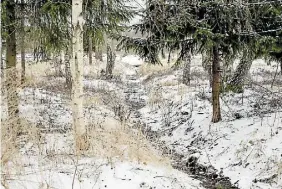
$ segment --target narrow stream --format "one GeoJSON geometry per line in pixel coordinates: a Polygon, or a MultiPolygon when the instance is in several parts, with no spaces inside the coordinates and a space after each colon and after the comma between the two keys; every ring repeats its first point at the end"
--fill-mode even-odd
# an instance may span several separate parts
{"type": "MultiPolygon", "coordinates": [[[[239,188],[231,184],[230,179],[219,174],[216,173],[218,172],[213,166],[204,166],[197,163],[197,159],[191,158],[188,159],[183,157],[185,156],[178,153],[168,148],[165,144],[160,142],[160,137],[156,131],[151,131],[150,128],[146,128],[145,124],[142,121],[142,116],[139,110],[145,106],[146,106],[146,102],[144,98],[146,96],[146,92],[142,84],[139,79],[137,72],[131,75],[127,74],[126,77],[124,92],[126,97],[126,103],[133,113],[132,114],[132,118],[133,122],[140,126],[143,133],[151,142],[156,149],[162,151],[163,155],[168,157],[172,160],[172,164],[173,168],[177,169],[202,182],[202,186],[208,189],[239,189],[239,188]]],[[[138,67],[134,67],[134,69],[138,70],[138,67]]]]}

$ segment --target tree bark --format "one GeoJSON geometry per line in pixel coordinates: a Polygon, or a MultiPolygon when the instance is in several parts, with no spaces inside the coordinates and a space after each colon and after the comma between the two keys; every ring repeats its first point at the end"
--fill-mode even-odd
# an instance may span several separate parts
{"type": "Polygon", "coordinates": [[[106,77],[107,79],[111,79],[113,76],[112,72],[113,72],[115,61],[115,53],[113,49],[115,49],[111,45],[107,44],[107,58],[106,73],[106,77]]]}
{"type": "Polygon", "coordinates": [[[86,129],[83,112],[83,33],[82,33],[84,21],[82,15],[82,8],[83,0],[72,0],[72,22],[73,30],[72,45],[73,54],[71,64],[71,70],[73,82],[72,83],[72,106],[73,114],[72,112],[73,120],[73,126],[75,142],[75,147],[78,152],[85,150],[89,147],[86,136],[86,129]]]}
{"type": "Polygon", "coordinates": [[[70,66],[70,60],[71,62],[70,57],[71,56],[67,56],[65,60],[65,72],[66,86],[69,91],[72,91],[72,78],[70,66]]]}
{"type": "Polygon", "coordinates": [[[248,55],[248,51],[244,52],[243,56],[240,62],[237,67],[235,72],[230,81],[228,85],[228,88],[231,88],[233,92],[242,93],[243,91],[243,87],[244,85],[249,72],[252,65],[252,62],[248,55]]]}
{"type": "Polygon", "coordinates": [[[90,35],[89,39],[88,50],[89,61],[89,65],[92,65],[92,61],[93,63],[92,58],[92,50],[93,52],[92,45],[92,38],[90,35]]]}
{"type": "MultiPolygon", "coordinates": [[[[19,126],[19,102],[17,90],[18,84],[18,80],[17,78],[18,76],[16,68],[16,47],[15,24],[16,20],[15,11],[15,2],[14,0],[13,0],[6,1],[7,5],[6,4],[7,17],[8,23],[6,29],[7,29],[6,48],[6,81],[7,93],[8,117],[12,127],[19,126]]],[[[21,131],[16,131],[19,132],[21,131]]]]}
{"type": "Polygon", "coordinates": [[[95,52],[95,58],[96,60],[100,60],[102,62],[103,61],[102,50],[100,48],[96,47],[95,52]]]}
{"type": "Polygon", "coordinates": [[[54,63],[55,71],[55,75],[59,77],[62,77],[63,75],[62,67],[61,67],[62,65],[61,54],[58,55],[57,53],[56,55],[54,55],[52,59],[54,63]]]}
{"type": "Polygon", "coordinates": [[[208,76],[209,82],[210,87],[212,87],[213,74],[212,73],[212,62],[211,64],[212,60],[211,57],[209,53],[206,52],[202,54],[202,65],[205,71],[206,70],[208,72],[208,76]]]}
{"type": "Polygon", "coordinates": [[[212,122],[215,123],[219,122],[221,119],[220,100],[220,82],[221,78],[220,71],[221,73],[220,64],[220,60],[218,47],[214,46],[213,49],[213,53],[212,72],[213,77],[212,84],[212,99],[213,111],[212,122]]]}
{"type": "Polygon", "coordinates": [[[192,54],[191,56],[191,51],[189,48],[189,51],[187,53],[184,57],[184,61],[183,76],[183,84],[188,85],[190,85],[191,77],[191,62],[192,54]]]}
{"type": "Polygon", "coordinates": [[[62,65],[66,65],[65,62],[65,52],[66,51],[62,50],[60,52],[60,72],[61,76],[64,76],[64,73],[62,69],[62,65]]]}
{"type": "MultiPolygon", "coordinates": [[[[22,85],[25,81],[25,69],[26,71],[25,65],[25,61],[26,63],[25,58],[25,23],[24,23],[25,21],[24,16],[22,16],[21,21],[21,83],[22,85]]],[[[24,13],[24,0],[21,0],[21,11],[23,15],[24,13]]]]}
{"type": "Polygon", "coordinates": [[[213,83],[213,77],[212,68],[212,64],[209,64],[208,66],[207,64],[207,68],[209,80],[210,87],[212,87],[213,83]]]}

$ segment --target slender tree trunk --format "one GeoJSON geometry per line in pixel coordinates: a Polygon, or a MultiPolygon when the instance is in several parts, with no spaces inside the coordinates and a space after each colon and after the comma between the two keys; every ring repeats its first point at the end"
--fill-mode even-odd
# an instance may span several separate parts
{"type": "Polygon", "coordinates": [[[69,91],[72,91],[72,78],[70,66],[70,61],[73,61],[71,60],[70,60],[70,56],[68,55],[65,60],[65,72],[66,86],[69,91]]]}
{"type": "MultiPolygon", "coordinates": [[[[4,68],[4,63],[2,58],[3,54],[3,44],[1,39],[0,38],[1,42],[1,47],[0,45],[1,51],[1,58],[0,56],[1,63],[0,61],[1,65],[1,70],[5,69],[4,68]]],[[[1,33],[0,32],[0,34],[1,34],[1,33]]]]}
{"type": "MultiPolygon", "coordinates": [[[[1,92],[2,98],[0,98],[0,102],[2,103],[3,96],[4,98],[6,94],[5,89],[6,89],[5,84],[5,73],[6,75],[5,71],[5,67],[3,59],[4,49],[2,39],[2,31],[0,28],[0,49],[1,55],[0,60],[1,66],[0,70],[1,68],[1,79],[0,77],[1,81],[0,83],[1,85],[1,92]]],[[[1,17],[0,15],[0,24],[2,27],[1,17]]],[[[2,12],[2,6],[0,6],[0,12],[2,12]]]]}
{"type": "Polygon", "coordinates": [[[72,78],[71,67],[71,63],[70,63],[72,60],[72,51],[73,53],[72,47],[72,43],[70,43],[69,45],[69,49],[68,47],[66,51],[67,52],[65,58],[65,72],[66,86],[70,93],[71,96],[72,90],[72,78]]]}
{"type": "Polygon", "coordinates": [[[212,87],[213,74],[212,73],[212,63],[211,63],[212,61],[210,53],[209,55],[208,52],[206,52],[202,54],[202,65],[204,69],[208,72],[208,75],[210,87],[212,87]]]}
{"type": "Polygon", "coordinates": [[[213,83],[213,77],[212,68],[212,64],[209,64],[208,66],[207,64],[207,68],[209,80],[210,87],[212,87],[213,83]]]}
{"type": "Polygon", "coordinates": [[[191,75],[191,62],[192,54],[191,56],[191,51],[190,48],[188,53],[187,51],[187,53],[184,57],[184,61],[183,76],[183,84],[188,85],[190,85],[191,75]]]}
{"type": "Polygon", "coordinates": [[[60,72],[61,76],[64,76],[64,73],[62,69],[62,66],[65,65],[65,52],[66,51],[62,50],[60,52],[60,72]]]}
{"type": "MultiPolygon", "coordinates": [[[[4,77],[4,73],[5,65],[4,61],[5,62],[2,57],[3,57],[4,51],[3,43],[1,38],[0,37],[1,43],[1,47],[0,45],[1,51],[1,58],[0,56],[1,64],[1,73],[2,71],[1,75],[2,73],[3,75],[3,79],[4,77]]],[[[1,29],[0,31],[1,33],[1,29]]]]}
{"type": "Polygon", "coordinates": [[[282,60],[280,60],[280,73],[282,76],[282,60]]]}
{"type": "Polygon", "coordinates": [[[89,61],[89,65],[92,65],[92,61],[93,63],[92,58],[92,50],[93,52],[92,45],[93,47],[92,42],[92,38],[90,35],[89,39],[88,50],[89,61]]]}
{"type": "Polygon", "coordinates": [[[61,67],[62,65],[61,54],[58,55],[57,53],[56,55],[54,55],[52,59],[54,63],[55,71],[55,75],[59,77],[62,77],[63,75],[62,67],[61,67]]]}
{"type": "MultiPolygon", "coordinates": [[[[25,81],[25,61],[26,63],[25,58],[25,25],[24,21],[25,23],[24,14],[21,19],[21,83],[22,85],[25,81]]],[[[24,0],[21,0],[21,11],[23,15],[24,13],[24,0]]]]}
{"type": "Polygon", "coordinates": [[[102,62],[103,61],[102,50],[100,48],[96,47],[95,52],[95,58],[96,60],[100,60],[102,62]]]}
{"type": "Polygon", "coordinates": [[[10,0],[5,2],[7,3],[6,7],[7,15],[7,19],[9,22],[6,27],[7,31],[6,46],[6,78],[7,95],[8,113],[11,125],[16,127],[19,123],[19,110],[18,108],[19,102],[17,90],[18,82],[17,76],[18,76],[16,68],[16,46],[15,25],[16,20],[15,13],[15,4],[14,0],[10,0]]]}
{"type": "Polygon", "coordinates": [[[223,69],[222,78],[222,83],[227,83],[230,79],[232,75],[233,72],[232,67],[233,65],[228,62],[223,62],[223,67],[222,71],[223,69]]]}
{"type": "Polygon", "coordinates": [[[88,147],[88,143],[86,137],[86,129],[83,111],[83,35],[82,31],[83,29],[83,25],[82,8],[83,0],[72,0],[72,17],[73,35],[72,40],[73,48],[72,46],[73,54],[71,64],[71,70],[73,82],[72,83],[72,98],[73,108],[72,106],[73,114],[73,124],[74,134],[75,138],[76,150],[80,151],[81,150],[86,150],[88,147]]]}
{"type": "Polygon", "coordinates": [[[212,85],[212,99],[213,111],[212,122],[215,123],[219,122],[221,119],[220,100],[220,82],[221,78],[220,71],[221,73],[220,64],[220,60],[218,47],[214,46],[213,49],[213,53],[212,72],[213,76],[212,85]]]}
{"type": "Polygon", "coordinates": [[[228,87],[232,89],[233,92],[237,92],[239,93],[243,92],[243,87],[244,85],[249,72],[252,65],[252,62],[248,55],[248,51],[244,52],[243,56],[240,62],[237,67],[235,72],[230,81],[228,85],[228,87]]]}
{"type": "Polygon", "coordinates": [[[111,79],[113,76],[112,72],[113,72],[115,61],[115,55],[116,57],[114,50],[113,45],[111,45],[107,43],[107,58],[106,73],[106,77],[107,79],[111,79]]]}

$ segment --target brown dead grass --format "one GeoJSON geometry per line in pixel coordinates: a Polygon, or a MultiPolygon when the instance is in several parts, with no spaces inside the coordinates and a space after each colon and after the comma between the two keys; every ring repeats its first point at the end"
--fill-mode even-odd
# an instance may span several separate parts
{"type": "Polygon", "coordinates": [[[164,73],[169,70],[171,70],[171,66],[173,65],[169,64],[168,64],[164,62],[162,65],[156,64],[158,65],[155,65],[147,63],[142,64],[139,69],[139,74],[141,74],[143,76],[149,75],[153,75],[157,74],[164,73]]]}
{"type": "Polygon", "coordinates": [[[127,126],[122,125],[119,123],[115,122],[111,125],[115,125],[115,128],[110,127],[106,128],[92,127],[88,130],[89,134],[91,146],[90,152],[94,155],[100,158],[114,159],[118,159],[122,161],[136,161],[143,164],[164,164],[169,165],[169,160],[159,155],[152,147],[140,130],[134,132],[127,126]]]}

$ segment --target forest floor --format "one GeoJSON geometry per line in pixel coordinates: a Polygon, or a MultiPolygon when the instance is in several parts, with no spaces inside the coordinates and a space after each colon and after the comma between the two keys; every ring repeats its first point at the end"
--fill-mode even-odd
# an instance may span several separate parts
{"type": "Polygon", "coordinates": [[[64,84],[64,78],[56,76],[53,69],[46,63],[34,64],[27,68],[28,80],[26,86],[19,90],[20,98],[20,110],[23,126],[27,132],[18,137],[17,146],[13,146],[5,132],[5,119],[7,111],[5,104],[5,93],[2,97],[1,107],[2,131],[2,157],[8,157],[2,167],[2,177],[1,188],[25,188],[30,189],[37,188],[96,188],[108,188],[112,189],[121,188],[192,189],[197,188],[218,189],[229,188],[251,189],[277,189],[282,187],[282,94],[281,75],[277,76],[273,88],[270,87],[277,67],[268,66],[262,61],[256,61],[252,67],[250,81],[243,94],[224,93],[221,97],[222,113],[223,120],[216,124],[211,124],[211,92],[206,75],[200,64],[199,56],[192,61],[192,80],[190,86],[181,85],[181,70],[170,70],[167,66],[152,66],[146,65],[136,57],[130,55],[122,58],[118,56],[113,80],[106,80],[100,76],[101,69],[105,69],[105,63],[99,62],[90,66],[86,64],[84,84],[85,94],[84,110],[91,147],[83,156],[74,156],[71,117],[70,98],[64,84]]]}

